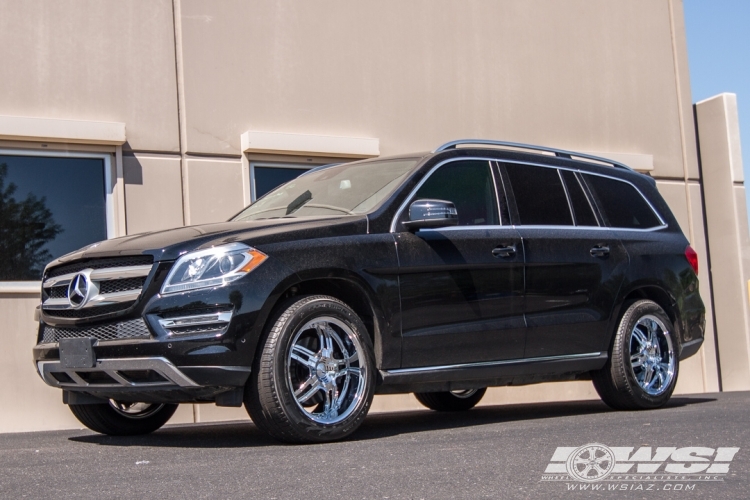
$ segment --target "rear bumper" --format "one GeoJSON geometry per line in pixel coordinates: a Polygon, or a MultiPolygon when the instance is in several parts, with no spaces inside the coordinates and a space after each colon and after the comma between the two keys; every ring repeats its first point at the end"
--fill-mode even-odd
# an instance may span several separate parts
{"type": "Polygon", "coordinates": [[[679,359],[683,360],[692,356],[697,353],[701,346],[704,340],[703,338],[698,338],[682,344],[679,359]]]}

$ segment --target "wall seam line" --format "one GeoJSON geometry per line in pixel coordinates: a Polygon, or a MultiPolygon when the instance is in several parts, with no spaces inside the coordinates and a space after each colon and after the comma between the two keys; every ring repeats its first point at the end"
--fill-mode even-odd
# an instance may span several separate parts
{"type": "Polygon", "coordinates": [[[184,78],[182,36],[181,23],[181,7],[180,0],[172,0],[173,21],[175,52],[175,65],[176,79],[178,122],[178,131],[180,154],[183,212],[183,225],[190,225],[189,198],[189,191],[187,165],[186,160],[187,140],[185,100],[184,95],[184,78]]]}

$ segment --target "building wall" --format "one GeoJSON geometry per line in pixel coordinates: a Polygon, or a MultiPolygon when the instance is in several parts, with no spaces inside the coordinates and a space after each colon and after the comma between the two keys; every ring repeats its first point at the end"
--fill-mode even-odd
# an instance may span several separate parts
{"type": "MultiPolygon", "coordinates": [[[[427,150],[455,138],[493,138],[608,154],[650,155],[658,185],[701,258],[702,296],[709,296],[705,236],[689,84],[682,4],[680,0],[627,0],[603,2],[584,0],[518,0],[499,2],[444,0],[357,2],[272,0],[264,1],[135,0],[128,2],[101,2],[94,0],[0,0],[0,58],[13,72],[0,79],[0,115],[125,122],[127,140],[122,146],[123,215],[129,234],[227,219],[248,202],[247,158],[239,137],[247,130],[379,139],[381,155],[427,150]]],[[[14,343],[0,355],[0,367],[23,360],[22,390],[0,387],[0,397],[18,398],[21,407],[10,418],[0,413],[0,432],[76,425],[59,402],[59,392],[46,388],[34,373],[28,356],[33,339],[32,309],[38,297],[0,294],[0,316],[17,318],[4,328],[14,343]]],[[[588,382],[493,390],[488,402],[501,402],[596,397],[588,382]]],[[[678,387],[680,393],[718,390],[714,344],[708,341],[701,353],[684,364],[678,387]]],[[[203,407],[180,410],[182,420],[236,418],[240,410],[203,407]]],[[[379,397],[375,409],[399,409],[411,404],[406,396],[379,397]]]]}
{"type": "Polygon", "coordinates": [[[706,202],[706,216],[711,254],[711,268],[714,287],[714,300],[717,313],[716,326],[722,334],[718,344],[723,390],[750,390],[750,305],[747,295],[750,291],[750,237],[748,225],[736,94],[721,94],[696,104],[696,121],[698,126],[706,202]]]}

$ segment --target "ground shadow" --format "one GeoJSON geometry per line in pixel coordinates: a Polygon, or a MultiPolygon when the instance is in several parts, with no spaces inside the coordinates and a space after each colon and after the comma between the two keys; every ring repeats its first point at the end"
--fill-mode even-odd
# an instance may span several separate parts
{"type": "MultiPolygon", "coordinates": [[[[600,401],[575,401],[569,402],[483,406],[467,412],[443,413],[426,410],[373,414],[368,416],[358,431],[347,440],[351,441],[361,441],[436,430],[454,429],[463,427],[529,420],[549,419],[614,412],[600,401]]],[[[281,445],[261,431],[250,422],[228,422],[224,423],[192,424],[168,426],[150,435],[129,437],[115,437],[96,434],[69,437],[71,441],[109,446],[177,447],[182,448],[248,448],[281,445]]],[[[713,397],[675,397],[670,400],[665,409],[694,405],[716,401],[713,397]]]]}

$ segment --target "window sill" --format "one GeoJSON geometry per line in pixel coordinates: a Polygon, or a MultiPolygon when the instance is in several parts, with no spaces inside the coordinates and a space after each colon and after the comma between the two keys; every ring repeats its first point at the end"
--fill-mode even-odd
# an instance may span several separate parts
{"type": "Polygon", "coordinates": [[[0,282],[0,294],[26,294],[41,295],[41,281],[6,281],[4,282],[0,282]]]}

